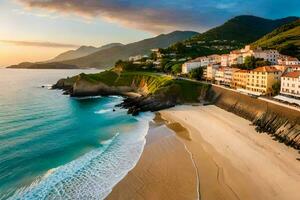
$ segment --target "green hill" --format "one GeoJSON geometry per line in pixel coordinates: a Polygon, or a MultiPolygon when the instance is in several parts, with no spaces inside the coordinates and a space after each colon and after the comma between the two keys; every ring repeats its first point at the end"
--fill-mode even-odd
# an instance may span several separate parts
{"type": "Polygon", "coordinates": [[[266,49],[276,49],[281,53],[286,55],[295,56],[299,58],[300,60],[300,20],[297,20],[293,22],[282,26],[281,26],[252,44],[251,46],[255,47],[259,46],[266,49]]]}
{"type": "Polygon", "coordinates": [[[190,57],[194,58],[199,56],[203,56],[211,54],[221,54],[228,53],[232,50],[241,48],[245,45],[253,42],[270,32],[279,27],[283,25],[299,19],[300,18],[294,17],[289,17],[281,19],[274,20],[261,18],[260,17],[243,15],[235,17],[226,22],[222,25],[195,36],[190,39],[183,42],[180,42],[165,49],[163,53],[176,53],[178,58],[183,58],[190,57]]]}
{"type": "Polygon", "coordinates": [[[129,58],[127,57],[134,56],[140,54],[150,54],[150,50],[154,48],[165,48],[177,42],[185,40],[197,34],[197,32],[185,31],[177,31],[167,34],[162,34],[156,37],[125,45],[111,48],[99,51],[90,55],[76,59],[65,61],[63,63],[75,65],[82,67],[104,68],[111,67],[117,61],[121,59],[125,60],[129,58]]]}
{"type": "Polygon", "coordinates": [[[193,40],[209,41],[218,40],[225,40],[236,41],[245,44],[255,41],[264,35],[285,24],[294,21],[298,19],[297,17],[289,17],[280,19],[272,20],[254,16],[247,15],[238,16],[233,18],[226,22],[222,25],[212,29],[204,33],[198,35],[193,38],[193,40]]]}

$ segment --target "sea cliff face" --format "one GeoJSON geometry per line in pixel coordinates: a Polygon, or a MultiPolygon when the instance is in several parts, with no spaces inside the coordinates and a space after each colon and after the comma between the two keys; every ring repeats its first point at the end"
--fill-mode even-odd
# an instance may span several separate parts
{"type": "Polygon", "coordinates": [[[209,88],[209,85],[207,84],[184,80],[178,80],[169,76],[145,72],[127,72],[119,73],[112,71],[106,71],[101,73],[88,75],[84,74],[69,78],[59,80],[53,87],[55,89],[62,89],[66,92],[64,93],[76,97],[102,95],[117,95],[128,96],[119,106],[128,109],[129,114],[137,115],[139,112],[148,111],[157,111],[163,109],[172,107],[176,105],[188,102],[191,103],[195,103],[205,99],[206,92],[209,88]],[[126,95],[131,92],[138,93],[140,97],[133,97],[126,95]]]}
{"type": "Polygon", "coordinates": [[[264,132],[269,134],[277,140],[295,148],[300,150],[300,113],[299,111],[271,103],[229,90],[214,86],[212,86],[208,94],[209,100],[219,107],[228,111],[236,114],[244,118],[249,120],[256,126],[256,130],[261,133],[264,132]]]}

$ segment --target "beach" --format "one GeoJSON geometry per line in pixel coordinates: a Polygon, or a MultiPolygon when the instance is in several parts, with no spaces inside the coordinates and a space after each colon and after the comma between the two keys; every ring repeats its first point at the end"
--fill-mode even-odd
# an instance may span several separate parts
{"type": "Polygon", "coordinates": [[[300,199],[299,189],[300,185],[300,171],[299,152],[272,139],[269,135],[257,133],[251,122],[212,105],[207,106],[179,106],[159,112],[155,120],[151,125],[146,140],[146,144],[141,157],[137,164],[129,174],[115,186],[107,199],[224,199],[276,199],[280,200],[285,199],[293,200],[300,199]]]}

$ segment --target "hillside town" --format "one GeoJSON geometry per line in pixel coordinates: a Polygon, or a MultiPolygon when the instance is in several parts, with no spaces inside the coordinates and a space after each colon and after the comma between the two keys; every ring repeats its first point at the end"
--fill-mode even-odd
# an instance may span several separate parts
{"type": "Polygon", "coordinates": [[[147,55],[139,55],[130,57],[129,60],[135,64],[152,63],[157,68],[161,68],[161,62],[164,57],[172,58],[172,62],[182,62],[180,76],[187,76],[193,69],[201,68],[203,72],[202,79],[211,83],[233,89],[239,92],[253,96],[270,96],[280,93],[280,96],[277,96],[278,100],[293,102],[293,99],[297,101],[300,99],[300,62],[297,58],[280,54],[277,50],[264,50],[258,47],[254,49],[249,45],[247,45],[243,48],[238,50],[234,50],[227,54],[220,55],[216,54],[198,57],[194,59],[188,58],[184,58],[176,59],[176,54],[165,55],[158,49],[153,49],[151,53],[155,55],[155,59],[154,59],[147,55]],[[242,69],[241,66],[251,57],[267,63],[268,64],[251,69],[242,69]]]}
{"type": "Polygon", "coordinates": [[[252,50],[248,44],[244,49],[231,51],[230,54],[218,55],[213,55],[201,57],[185,62],[182,66],[182,74],[187,74],[192,70],[200,67],[204,69],[203,78],[214,83],[227,86],[245,93],[258,96],[263,95],[269,95],[274,93],[274,87],[281,82],[280,89],[280,93],[290,97],[299,98],[300,96],[300,61],[296,58],[279,54],[278,50],[263,50],[259,48],[252,50]],[[263,66],[250,70],[240,69],[233,66],[236,66],[245,63],[245,59],[251,56],[255,58],[264,59],[262,60],[267,61],[271,64],[268,66],[263,66]]]}

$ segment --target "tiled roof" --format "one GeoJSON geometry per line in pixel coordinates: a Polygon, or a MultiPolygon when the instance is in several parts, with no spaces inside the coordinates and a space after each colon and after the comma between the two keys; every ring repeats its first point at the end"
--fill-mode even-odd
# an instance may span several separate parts
{"type": "Polygon", "coordinates": [[[283,75],[282,77],[297,78],[299,78],[300,76],[300,71],[296,71],[292,72],[289,72],[283,75]]]}
{"type": "Polygon", "coordinates": [[[251,71],[258,72],[277,72],[281,71],[276,68],[271,66],[266,66],[262,67],[259,67],[251,71]]]}

